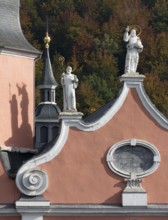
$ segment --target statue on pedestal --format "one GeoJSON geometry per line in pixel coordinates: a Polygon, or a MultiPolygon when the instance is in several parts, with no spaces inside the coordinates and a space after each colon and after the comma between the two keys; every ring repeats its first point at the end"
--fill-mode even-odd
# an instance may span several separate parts
{"type": "Polygon", "coordinates": [[[131,30],[130,35],[129,32],[130,31],[129,27],[127,27],[124,34],[123,40],[126,42],[128,42],[127,47],[127,51],[125,63],[125,74],[129,73],[133,73],[135,74],[136,72],[139,59],[139,53],[142,52],[143,48],[143,47],[142,43],[140,39],[136,33],[136,30],[134,29],[131,30]]]}
{"type": "Polygon", "coordinates": [[[75,89],[77,88],[78,84],[78,79],[76,75],[72,74],[72,67],[70,66],[69,65],[66,69],[66,73],[62,73],[61,79],[61,83],[63,88],[63,97],[64,111],[77,111],[76,106],[76,98],[75,89]]]}

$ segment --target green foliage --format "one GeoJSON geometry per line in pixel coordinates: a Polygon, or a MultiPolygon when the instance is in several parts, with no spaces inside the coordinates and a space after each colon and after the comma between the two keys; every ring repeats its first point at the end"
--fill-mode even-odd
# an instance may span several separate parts
{"type": "MultiPolygon", "coordinates": [[[[52,40],[50,46],[50,54],[55,77],[59,85],[56,90],[57,94],[57,103],[62,109],[62,89],[60,83],[60,79],[62,72],[64,72],[67,65],[72,65],[74,72],[78,77],[80,83],[77,92],[77,109],[87,115],[112,99],[117,95],[119,88],[118,76],[123,74],[124,68],[126,48],[123,42],[123,32],[126,26],[132,24],[140,25],[142,29],[142,41],[144,46],[144,50],[140,56],[140,62],[138,68],[139,73],[146,75],[145,87],[150,97],[157,107],[168,117],[168,76],[167,72],[168,60],[168,2],[164,0],[96,0],[21,0],[21,20],[24,33],[28,40],[37,48],[43,51],[44,47],[43,39],[45,35],[46,27],[46,14],[49,18],[49,32],[52,40]]],[[[36,65],[36,87],[39,83],[43,66],[43,57],[36,65]]],[[[39,96],[38,89],[36,89],[36,102],[39,103],[39,96]]]]}
{"type": "Polygon", "coordinates": [[[158,1],[157,0],[152,10],[151,23],[152,28],[156,31],[159,32],[168,32],[168,24],[167,26],[168,22],[168,1],[162,0],[158,1]]]}
{"type": "Polygon", "coordinates": [[[145,84],[146,90],[151,99],[158,109],[166,116],[168,116],[168,81],[161,81],[158,75],[159,74],[154,73],[152,74],[147,74],[147,80],[145,80],[145,84]]]}

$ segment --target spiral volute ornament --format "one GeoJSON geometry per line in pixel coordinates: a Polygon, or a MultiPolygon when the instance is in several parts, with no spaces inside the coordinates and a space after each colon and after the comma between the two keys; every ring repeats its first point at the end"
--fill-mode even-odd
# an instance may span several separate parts
{"type": "Polygon", "coordinates": [[[48,178],[46,172],[40,169],[30,169],[32,170],[28,170],[21,175],[22,176],[19,182],[20,184],[18,185],[17,183],[17,185],[22,193],[29,196],[34,196],[41,195],[47,189],[48,185],[48,178]]]}

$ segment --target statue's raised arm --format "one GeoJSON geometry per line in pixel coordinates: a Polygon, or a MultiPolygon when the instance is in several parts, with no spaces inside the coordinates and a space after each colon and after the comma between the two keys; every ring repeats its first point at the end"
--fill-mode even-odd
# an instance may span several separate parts
{"type": "Polygon", "coordinates": [[[141,41],[139,37],[137,36],[136,31],[135,29],[132,29],[129,35],[129,32],[130,30],[128,26],[125,30],[124,34],[123,39],[125,42],[128,42],[126,48],[127,46],[127,51],[125,63],[125,74],[130,74],[134,73],[135,74],[137,69],[139,58],[139,53],[142,52],[143,48],[142,42],[141,41]]]}
{"type": "Polygon", "coordinates": [[[130,41],[129,40],[130,35],[129,34],[129,25],[125,30],[123,40],[126,42],[130,41]]]}

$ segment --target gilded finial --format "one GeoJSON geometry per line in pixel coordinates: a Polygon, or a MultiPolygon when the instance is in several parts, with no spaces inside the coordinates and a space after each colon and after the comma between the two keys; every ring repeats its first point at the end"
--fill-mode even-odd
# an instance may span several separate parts
{"type": "Polygon", "coordinates": [[[46,16],[46,35],[44,39],[45,47],[48,48],[49,48],[49,44],[51,40],[51,39],[48,33],[48,16],[46,16]]]}
{"type": "Polygon", "coordinates": [[[50,36],[49,35],[47,31],[46,34],[46,35],[44,39],[45,47],[48,48],[49,48],[49,44],[51,40],[50,36]]]}

